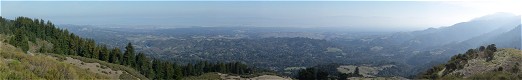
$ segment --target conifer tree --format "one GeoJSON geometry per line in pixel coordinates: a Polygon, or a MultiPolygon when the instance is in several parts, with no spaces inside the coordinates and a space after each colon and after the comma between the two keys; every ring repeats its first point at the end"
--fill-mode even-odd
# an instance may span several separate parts
{"type": "Polygon", "coordinates": [[[113,48],[111,51],[109,57],[110,55],[109,62],[112,63],[119,64],[119,60],[121,59],[119,59],[121,55],[121,52],[119,48],[113,48]]]}
{"type": "Polygon", "coordinates": [[[136,62],[134,60],[135,55],[134,52],[134,48],[131,43],[127,43],[129,44],[125,47],[126,51],[125,49],[123,60],[124,58],[124,65],[130,66],[134,67],[134,64],[132,63],[136,62]]]}

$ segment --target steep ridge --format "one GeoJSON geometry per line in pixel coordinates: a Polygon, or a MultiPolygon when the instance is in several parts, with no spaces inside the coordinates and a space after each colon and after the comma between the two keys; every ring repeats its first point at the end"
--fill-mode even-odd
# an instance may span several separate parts
{"type": "Polygon", "coordinates": [[[448,27],[436,28],[431,28],[426,30],[420,31],[416,31],[409,33],[413,36],[410,38],[406,38],[407,40],[401,45],[411,47],[410,49],[418,50],[435,48],[446,45],[446,44],[457,43],[477,37],[483,35],[497,35],[511,30],[520,24],[521,19],[519,15],[510,14],[506,13],[497,13],[495,14],[488,15],[471,20],[467,22],[458,23],[448,27]]]}
{"type": "MultiPolygon", "coordinates": [[[[502,48],[520,48],[521,41],[520,26],[520,16],[498,13],[499,14],[494,14],[475,19],[465,23],[469,24],[472,23],[477,23],[472,25],[466,26],[460,26],[465,28],[453,29],[455,33],[447,34],[445,33],[437,38],[438,40],[432,39],[435,41],[422,42],[422,40],[411,39],[410,42],[422,44],[427,43],[432,44],[438,44],[438,46],[432,46],[432,47],[417,45],[418,46],[408,45],[403,45],[406,50],[414,51],[412,55],[404,55],[408,58],[404,61],[410,65],[418,65],[414,68],[411,68],[412,71],[424,71],[430,67],[439,64],[444,63],[444,61],[449,60],[451,56],[456,55],[461,52],[465,52],[467,49],[474,48],[481,45],[493,44],[497,44],[497,47],[502,48]],[[464,37],[468,39],[462,39],[462,41],[457,41],[452,38],[456,35],[460,35],[460,37],[464,37]],[[454,40],[447,43],[437,42],[438,41],[443,41],[445,40],[454,40]],[[425,47],[423,48],[416,48],[418,47],[425,47]],[[482,29],[486,27],[488,29],[482,29]],[[410,48],[413,46],[415,48],[410,48]],[[418,51],[418,53],[414,52],[418,51]],[[488,23],[489,25],[485,24],[488,23]]],[[[418,32],[420,34],[421,32],[430,33],[435,33],[439,34],[439,32],[435,32],[439,29],[435,29],[429,30],[430,29],[418,32]]],[[[452,25],[451,27],[442,28],[448,30],[452,27],[457,27],[452,25]]],[[[458,24],[464,24],[463,22],[458,24]]]]}
{"type": "Polygon", "coordinates": [[[436,66],[426,71],[418,76],[418,78],[423,79],[440,79],[444,80],[449,79],[522,79],[522,73],[520,73],[520,68],[521,68],[520,64],[522,60],[522,55],[520,50],[511,48],[503,48],[497,50],[493,43],[486,48],[482,46],[476,49],[470,49],[464,54],[459,54],[452,57],[447,63],[436,66]]]}
{"type": "Polygon", "coordinates": [[[473,38],[462,42],[457,44],[454,44],[446,45],[448,50],[450,49],[454,49],[456,51],[461,51],[466,49],[467,48],[472,48],[473,46],[477,46],[489,44],[494,44],[492,43],[499,45],[496,47],[503,48],[517,48],[517,49],[521,47],[521,27],[519,24],[517,27],[512,29],[509,31],[498,34],[487,34],[476,37],[473,38]]]}

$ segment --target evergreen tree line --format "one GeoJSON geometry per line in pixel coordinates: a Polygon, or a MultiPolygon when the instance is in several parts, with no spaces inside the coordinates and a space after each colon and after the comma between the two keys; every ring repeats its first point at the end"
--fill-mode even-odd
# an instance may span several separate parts
{"type": "Polygon", "coordinates": [[[309,68],[303,69],[298,72],[297,78],[300,80],[346,80],[351,77],[363,77],[363,75],[361,75],[359,71],[359,67],[356,67],[354,71],[355,72],[349,73],[337,73],[337,75],[332,75],[327,72],[324,70],[320,68],[316,68],[313,67],[309,68]]]}
{"type": "Polygon", "coordinates": [[[182,66],[175,63],[157,59],[153,59],[146,57],[144,53],[136,53],[131,43],[128,43],[124,51],[116,47],[114,48],[108,48],[106,45],[98,44],[92,39],[82,38],[74,34],[62,29],[56,28],[54,24],[49,21],[45,21],[41,19],[33,19],[25,17],[19,17],[14,20],[9,20],[2,17],[0,21],[0,33],[4,34],[15,35],[7,42],[16,47],[20,48],[24,51],[28,51],[30,46],[27,44],[30,42],[36,43],[37,39],[47,41],[53,44],[52,46],[43,46],[43,48],[38,49],[37,52],[46,53],[53,53],[57,54],[78,56],[102,60],[111,63],[123,65],[131,67],[135,69],[145,76],[151,79],[182,79],[183,76],[194,76],[209,72],[217,72],[233,74],[250,74],[254,72],[253,68],[248,68],[247,65],[238,62],[230,63],[210,63],[206,61],[201,61],[194,64],[189,63],[189,64],[182,66]]]}

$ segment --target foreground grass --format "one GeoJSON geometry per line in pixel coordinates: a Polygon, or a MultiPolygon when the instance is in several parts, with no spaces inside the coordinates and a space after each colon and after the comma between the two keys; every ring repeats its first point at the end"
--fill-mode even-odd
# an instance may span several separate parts
{"type": "Polygon", "coordinates": [[[116,64],[110,63],[103,61],[95,59],[88,58],[77,56],[66,56],[68,57],[72,57],[72,58],[80,60],[87,63],[100,63],[100,64],[108,67],[114,70],[119,70],[127,72],[127,73],[131,75],[122,74],[120,77],[120,79],[126,79],[124,80],[133,79],[139,78],[141,80],[147,80],[147,78],[134,69],[127,66],[120,65],[116,64]]]}
{"type": "Polygon", "coordinates": [[[79,68],[73,65],[64,63],[46,55],[34,54],[33,55],[24,53],[21,49],[15,48],[15,47],[4,42],[5,36],[2,35],[0,41],[0,79],[5,79],[10,80],[17,79],[15,80],[21,79],[25,80],[44,79],[61,79],[59,80],[66,79],[109,79],[107,76],[94,73],[90,72],[90,71],[79,68]]]}
{"type": "Polygon", "coordinates": [[[184,77],[183,80],[292,80],[289,78],[283,78],[278,76],[277,77],[275,73],[269,73],[269,72],[253,74],[249,75],[242,75],[226,74],[222,74],[215,72],[211,72],[209,73],[205,73],[201,75],[198,76],[194,76],[184,77]],[[272,78],[268,78],[265,76],[276,76],[275,78],[271,77],[272,78]],[[261,77],[264,76],[266,77],[261,77]]]}
{"type": "MultiPolygon", "coordinates": [[[[104,66],[106,66],[114,70],[119,70],[124,71],[124,74],[120,75],[119,79],[130,80],[134,79],[147,80],[147,78],[134,69],[129,67],[98,60],[96,59],[87,58],[76,56],[65,55],[61,55],[49,53],[31,53],[29,54],[24,52],[20,49],[8,44],[6,39],[9,39],[10,36],[0,34],[0,79],[9,79],[7,80],[16,79],[64,79],[112,79],[105,75],[97,74],[88,70],[80,68],[74,65],[63,62],[67,57],[69,57],[80,60],[87,63],[98,63],[104,66]]],[[[39,40],[35,43],[29,43],[31,47],[30,52],[35,52],[37,49],[34,48],[41,48],[41,45],[53,45],[44,41],[39,40]]]]}
{"type": "Polygon", "coordinates": [[[219,75],[217,74],[219,73],[213,72],[209,73],[205,73],[201,75],[197,76],[191,76],[183,78],[183,80],[221,80],[221,76],[219,75]]]}

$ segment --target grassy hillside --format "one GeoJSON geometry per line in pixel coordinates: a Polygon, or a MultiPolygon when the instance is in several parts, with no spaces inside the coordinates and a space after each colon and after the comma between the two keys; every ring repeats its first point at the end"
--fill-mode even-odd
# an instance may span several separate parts
{"type": "Polygon", "coordinates": [[[65,63],[56,59],[56,58],[45,55],[35,54],[27,54],[21,51],[21,49],[15,47],[4,42],[7,36],[0,34],[0,79],[111,79],[104,75],[98,74],[82,69],[70,64],[65,63]]]}
{"type": "Polygon", "coordinates": [[[39,45],[53,45],[44,42],[46,41],[38,41],[35,43],[30,43],[31,46],[29,51],[26,53],[20,49],[6,43],[9,36],[4,35],[0,33],[0,79],[126,79],[126,80],[139,78],[146,79],[145,77],[133,69],[125,66],[109,63],[93,59],[86,58],[75,56],[69,56],[52,54],[42,53],[36,53],[32,51],[42,47],[39,45]]]}
{"type": "MultiPolygon", "coordinates": [[[[130,68],[130,67],[117,64],[110,63],[95,59],[88,58],[77,56],[67,56],[68,59],[69,57],[74,59],[79,60],[86,63],[96,63],[101,66],[97,66],[97,67],[104,68],[109,68],[114,70],[121,71],[124,73],[119,76],[119,79],[123,79],[127,80],[130,79],[134,79],[138,78],[144,80],[148,79],[147,78],[134,69],[130,68]]],[[[102,73],[106,74],[109,72],[103,72],[102,73]]],[[[56,56],[60,56],[62,55],[58,55],[56,56]]]]}
{"type": "Polygon", "coordinates": [[[235,75],[226,74],[214,72],[209,72],[211,73],[205,73],[201,75],[197,76],[194,76],[184,77],[183,80],[292,80],[291,78],[285,77],[281,77],[276,75],[266,74],[261,74],[257,76],[253,77],[246,77],[235,75]]]}
{"type": "Polygon", "coordinates": [[[419,78],[427,79],[483,79],[487,80],[492,79],[522,79],[521,66],[520,66],[522,59],[522,54],[521,50],[513,49],[512,48],[500,49],[491,52],[487,49],[482,49],[472,49],[468,50],[465,54],[460,54],[452,57],[452,58],[448,63],[437,66],[427,71],[423,74],[419,75],[419,78]]]}

